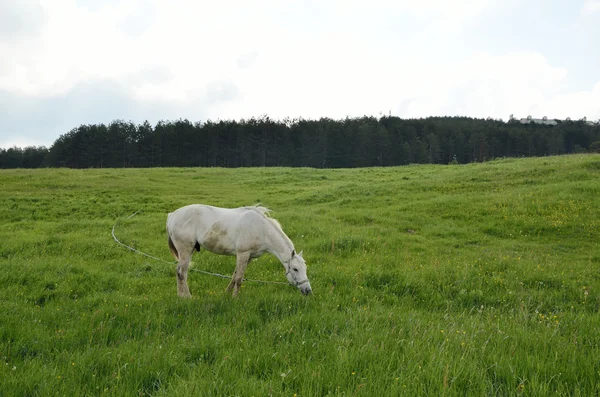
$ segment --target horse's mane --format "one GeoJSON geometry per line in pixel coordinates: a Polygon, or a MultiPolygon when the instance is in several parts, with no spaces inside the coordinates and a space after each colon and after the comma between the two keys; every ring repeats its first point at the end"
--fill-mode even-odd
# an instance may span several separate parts
{"type": "Polygon", "coordinates": [[[270,217],[268,216],[271,211],[271,210],[258,204],[252,206],[248,206],[242,207],[247,210],[251,210],[265,217],[270,217]]]}
{"type": "Polygon", "coordinates": [[[279,231],[283,232],[283,230],[281,224],[275,219],[270,217],[269,214],[271,210],[265,207],[258,204],[255,205],[242,207],[248,210],[251,210],[261,215],[265,218],[272,222],[279,230],[279,231]]]}

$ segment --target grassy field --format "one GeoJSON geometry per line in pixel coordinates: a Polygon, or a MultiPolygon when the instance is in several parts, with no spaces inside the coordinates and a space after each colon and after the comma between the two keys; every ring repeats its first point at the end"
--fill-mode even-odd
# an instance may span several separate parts
{"type": "MultiPolygon", "coordinates": [[[[600,386],[600,155],[584,155],[527,159],[511,159],[466,165],[336,170],[298,169],[176,169],[0,170],[0,396],[146,396],[368,396],[599,395],[600,386]],[[112,225],[120,241],[171,262],[165,235],[166,213],[189,203],[207,203],[220,206],[240,206],[258,203],[268,206],[307,261],[313,294],[304,298],[295,287],[245,282],[237,300],[224,292],[229,281],[190,271],[189,282],[193,298],[186,301],[176,296],[175,266],[155,261],[118,246],[111,237],[112,225]]],[[[247,278],[285,282],[283,267],[267,254],[249,264],[247,278]]],[[[192,268],[232,274],[235,259],[202,252],[194,255],[192,268]]]]}

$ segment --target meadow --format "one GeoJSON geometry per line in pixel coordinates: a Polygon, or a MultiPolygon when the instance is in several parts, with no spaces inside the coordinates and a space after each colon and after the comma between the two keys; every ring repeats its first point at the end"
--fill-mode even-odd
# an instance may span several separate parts
{"type": "MultiPolygon", "coordinates": [[[[430,165],[354,169],[258,168],[66,169],[0,170],[0,396],[393,396],[397,395],[478,396],[588,396],[600,394],[600,154],[540,158],[508,159],[465,165],[430,165]],[[245,282],[237,299],[226,293],[227,280],[189,271],[190,300],[176,296],[175,266],[139,255],[116,244],[110,230],[125,244],[171,262],[165,231],[166,213],[193,202],[232,207],[263,203],[306,258],[313,294],[305,298],[293,286],[245,282]]],[[[283,266],[273,257],[268,254],[250,263],[245,277],[258,280],[285,281],[283,266]]],[[[194,254],[192,269],[232,274],[235,258],[203,252],[194,254]]]]}

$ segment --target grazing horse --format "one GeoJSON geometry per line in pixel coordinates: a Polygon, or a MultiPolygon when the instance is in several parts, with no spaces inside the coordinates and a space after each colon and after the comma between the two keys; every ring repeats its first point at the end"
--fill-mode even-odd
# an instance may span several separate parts
{"type": "Polygon", "coordinates": [[[246,267],[252,258],[256,258],[267,252],[278,258],[285,268],[288,281],[299,288],[304,296],[312,292],[305,262],[300,253],[296,253],[293,243],[283,231],[280,224],[275,219],[268,217],[268,209],[259,205],[230,209],[198,204],[191,204],[168,214],[166,226],[170,251],[178,261],[177,274],[178,296],[191,297],[187,281],[188,267],[194,250],[198,251],[202,248],[217,254],[237,256],[236,267],[226,291],[233,290],[234,298],[238,295],[246,267]]]}

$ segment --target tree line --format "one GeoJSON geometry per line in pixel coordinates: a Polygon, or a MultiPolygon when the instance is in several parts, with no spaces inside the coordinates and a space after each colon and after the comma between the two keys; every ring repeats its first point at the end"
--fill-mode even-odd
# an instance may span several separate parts
{"type": "Polygon", "coordinates": [[[479,162],[501,157],[524,157],[564,154],[599,150],[600,124],[569,120],[549,125],[464,117],[432,117],[424,119],[403,119],[396,117],[366,117],[337,120],[322,118],[318,120],[294,119],[275,120],[265,116],[246,120],[209,121],[192,123],[188,120],[162,121],[153,126],[147,121],[139,125],[118,119],[108,124],[82,125],[60,136],[50,148],[38,147],[0,149],[0,168],[68,167],[73,168],[166,167],[264,167],[275,166],[329,168],[345,168],[379,166],[393,166],[411,164],[438,164],[479,162]]]}

